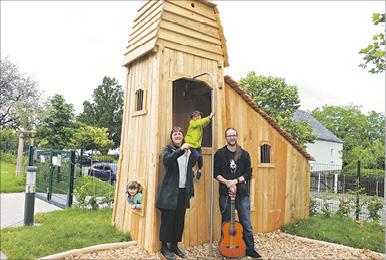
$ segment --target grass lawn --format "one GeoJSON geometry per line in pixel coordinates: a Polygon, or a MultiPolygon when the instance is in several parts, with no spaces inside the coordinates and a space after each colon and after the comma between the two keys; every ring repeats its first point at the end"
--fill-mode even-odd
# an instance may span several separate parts
{"type": "Polygon", "coordinates": [[[282,226],[283,231],[293,235],[340,244],[356,248],[364,248],[383,253],[385,252],[385,227],[374,222],[364,222],[359,224],[350,218],[334,215],[330,217],[326,217],[322,215],[316,215],[304,220],[300,220],[293,223],[282,226]]]}
{"type": "Polygon", "coordinates": [[[42,224],[39,226],[35,226],[1,229],[1,251],[4,252],[9,259],[33,259],[73,249],[85,247],[105,243],[109,243],[127,241],[131,241],[130,234],[120,232],[114,228],[111,224],[112,209],[101,209],[96,211],[73,208],[63,210],[37,214],[34,221],[42,224]]]}
{"type": "Polygon", "coordinates": [[[17,165],[2,161],[0,163],[1,164],[0,171],[0,192],[3,193],[20,192],[24,192],[25,190],[25,178],[21,176],[19,177],[15,175],[16,170],[16,166],[17,165]]]}

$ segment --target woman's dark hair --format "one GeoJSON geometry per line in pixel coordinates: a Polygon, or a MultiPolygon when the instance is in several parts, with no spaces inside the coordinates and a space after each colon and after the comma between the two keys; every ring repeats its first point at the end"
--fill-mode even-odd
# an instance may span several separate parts
{"type": "MultiPolygon", "coordinates": [[[[171,129],[170,136],[171,145],[174,145],[172,138],[172,134],[176,132],[180,132],[184,135],[182,136],[185,136],[183,131],[181,127],[177,126],[175,126],[171,129]]],[[[184,138],[182,142],[183,144],[184,142],[184,138]]]]}
{"type": "MultiPolygon", "coordinates": [[[[239,158],[240,160],[241,154],[241,147],[237,142],[236,145],[236,150],[234,159],[236,162],[239,158]]],[[[225,137],[227,137],[227,134],[228,130],[234,130],[236,132],[236,136],[238,134],[237,131],[238,130],[232,127],[230,127],[226,129],[225,132],[225,137]]]]}

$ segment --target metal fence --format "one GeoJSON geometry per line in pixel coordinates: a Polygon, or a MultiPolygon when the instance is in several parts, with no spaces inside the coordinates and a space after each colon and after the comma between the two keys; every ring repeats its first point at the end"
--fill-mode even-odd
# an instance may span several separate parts
{"type": "Polygon", "coordinates": [[[383,202],[384,192],[384,178],[376,177],[380,170],[365,170],[360,167],[359,161],[357,169],[342,169],[342,166],[329,164],[311,164],[311,174],[310,186],[311,196],[315,202],[315,210],[319,213],[328,211],[332,213],[345,211],[347,215],[358,220],[370,220],[372,215],[375,215],[370,211],[375,203],[383,203],[383,207],[378,210],[378,214],[383,222],[385,222],[386,208],[383,202]]]}
{"type": "Polygon", "coordinates": [[[93,197],[98,198],[104,198],[108,197],[112,199],[114,195],[117,176],[117,159],[111,156],[103,156],[99,155],[87,156],[76,156],[75,150],[59,150],[35,147],[31,146],[29,152],[29,165],[37,166],[36,183],[36,197],[63,208],[67,207],[71,207],[73,203],[77,204],[76,193],[83,187],[83,195],[87,198],[93,197]]]}
{"type": "Polygon", "coordinates": [[[112,201],[114,196],[117,177],[117,158],[112,156],[104,155],[90,155],[83,153],[79,153],[76,157],[76,162],[74,188],[74,204],[78,204],[80,203],[77,199],[77,195],[82,187],[83,199],[87,201],[91,198],[95,199],[97,201],[112,201]]]}
{"type": "Polygon", "coordinates": [[[318,192],[316,193],[324,192],[343,193],[348,193],[353,190],[357,188],[357,183],[359,179],[360,187],[364,188],[363,193],[367,195],[372,196],[384,197],[384,178],[379,178],[373,177],[361,176],[365,173],[366,175],[371,176],[371,171],[378,171],[376,170],[367,169],[360,172],[358,178],[358,170],[344,171],[340,165],[326,164],[311,164],[311,177],[310,184],[311,192],[318,192]]]}
{"type": "Polygon", "coordinates": [[[57,150],[45,148],[39,148],[30,146],[29,165],[37,166],[36,181],[36,197],[63,208],[72,206],[72,194],[74,170],[75,153],[72,151],[57,150]]]}

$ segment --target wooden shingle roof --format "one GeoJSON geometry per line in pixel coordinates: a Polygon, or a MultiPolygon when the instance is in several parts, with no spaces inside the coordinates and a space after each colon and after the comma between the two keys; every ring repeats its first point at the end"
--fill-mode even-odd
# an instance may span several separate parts
{"type": "Polygon", "coordinates": [[[147,1],[138,11],[124,55],[124,65],[128,64],[153,50],[158,46],[163,46],[215,60],[223,60],[225,67],[229,66],[226,42],[218,11],[216,5],[206,0],[194,0],[190,1],[172,0],[159,0],[155,1],[147,1]]]}
{"type": "Polygon", "coordinates": [[[290,143],[308,160],[314,160],[312,156],[306,152],[304,148],[288,133],[279,125],[275,119],[271,117],[261,109],[257,106],[257,105],[252,99],[231,77],[226,75],[224,78],[225,83],[233,89],[247,104],[259,114],[290,143]]]}

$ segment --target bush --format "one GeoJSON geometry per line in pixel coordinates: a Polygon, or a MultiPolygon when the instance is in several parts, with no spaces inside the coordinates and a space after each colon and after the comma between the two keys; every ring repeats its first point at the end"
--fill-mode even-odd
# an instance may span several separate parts
{"type": "MultiPolygon", "coordinates": [[[[361,169],[361,178],[363,178],[375,180],[383,179],[385,175],[385,170],[383,169],[361,169]]],[[[342,169],[342,171],[343,175],[350,176],[357,176],[357,168],[351,167],[346,167],[342,169]]]]}
{"type": "Polygon", "coordinates": [[[103,162],[107,162],[112,163],[117,161],[119,156],[113,155],[92,155],[92,160],[94,161],[103,162]]]}
{"type": "Polygon", "coordinates": [[[17,163],[16,160],[16,155],[12,153],[8,152],[1,152],[1,161],[7,162],[12,164],[16,164],[17,163]]]}
{"type": "Polygon", "coordinates": [[[94,177],[88,176],[81,179],[85,180],[84,183],[74,190],[73,194],[76,199],[76,203],[75,207],[79,207],[80,208],[96,210],[102,207],[112,207],[114,200],[114,189],[111,185],[100,180],[94,177]],[[98,188],[98,192],[94,191],[98,188]]]}
{"type": "Polygon", "coordinates": [[[0,150],[3,152],[9,152],[14,153],[17,151],[18,147],[18,133],[13,129],[8,127],[4,127],[6,128],[0,129],[0,150]]]}
{"type": "Polygon", "coordinates": [[[321,210],[323,215],[326,217],[330,217],[332,214],[332,213],[327,200],[325,198],[323,201],[323,206],[321,210]]]}
{"type": "Polygon", "coordinates": [[[339,198],[339,208],[336,214],[343,216],[348,216],[352,208],[352,206],[351,201],[345,198],[341,198],[340,200],[339,198]]]}
{"type": "Polygon", "coordinates": [[[317,214],[317,200],[313,199],[315,198],[310,197],[309,210],[310,217],[311,216],[313,216],[317,214]]]}
{"type": "Polygon", "coordinates": [[[380,218],[380,216],[378,213],[379,210],[383,208],[383,204],[381,200],[374,196],[375,197],[370,198],[367,202],[367,206],[369,214],[369,215],[373,220],[378,222],[380,218]]]}

